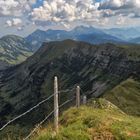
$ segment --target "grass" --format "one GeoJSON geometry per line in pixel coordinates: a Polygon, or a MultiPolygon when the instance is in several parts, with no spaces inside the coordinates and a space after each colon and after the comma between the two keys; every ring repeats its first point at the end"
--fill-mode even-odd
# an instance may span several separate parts
{"type": "Polygon", "coordinates": [[[59,133],[55,135],[53,131],[53,129],[52,125],[50,125],[46,128],[40,128],[36,134],[30,139],[33,140],[97,140],[101,139],[106,140],[112,139],[113,140],[139,140],[140,138],[140,118],[136,117],[129,116],[123,113],[123,112],[113,105],[102,99],[98,99],[100,100],[94,101],[87,106],[81,106],[79,109],[75,108],[71,108],[63,113],[60,120],[59,133]]]}
{"type": "Polygon", "coordinates": [[[27,44],[23,38],[17,36],[11,35],[7,35],[9,36],[6,36],[0,39],[0,60],[4,61],[10,64],[18,64],[22,62],[27,58],[33,54],[33,53],[30,49],[28,44],[27,44]]]}
{"type": "Polygon", "coordinates": [[[125,81],[121,83],[113,89],[110,91],[106,92],[106,94],[104,94],[104,98],[105,98],[110,101],[114,104],[118,106],[120,108],[125,112],[127,113],[127,114],[140,116],[140,103],[139,105],[140,101],[140,82],[137,80],[135,80],[131,78],[130,78],[125,81]]]}
{"type": "MultiPolygon", "coordinates": [[[[5,61],[8,63],[13,65],[18,64],[24,61],[30,56],[32,55],[32,52],[23,52],[25,51],[21,52],[24,54],[17,54],[17,55],[15,58],[13,55],[13,58],[11,58],[7,55],[0,56],[0,60],[5,61]]],[[[12,55],[12,54],[11,53],[11,55],[12,55]]]]}

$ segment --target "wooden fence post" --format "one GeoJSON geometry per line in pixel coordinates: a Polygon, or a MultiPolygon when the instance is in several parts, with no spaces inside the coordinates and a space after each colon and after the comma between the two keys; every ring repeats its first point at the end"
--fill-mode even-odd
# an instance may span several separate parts
{"type": "Polygon", "coordinates": [[[55,132],[58,133],[58,129],[59,115],[59,110],[58,97],[58,79],[55,75],[54,82],[54,124],[55,132]]]}
{"type": "Polygon", "coordinates": [[[87,96],[85,94],[83,97],[83,104],[86,105],[87,103],[87,96]]]}
{"type": "Polygon", "coordinates": [[[80,87],[78,85],[76,88],[76,107],[78,108],[80,105],[80,87]]]}

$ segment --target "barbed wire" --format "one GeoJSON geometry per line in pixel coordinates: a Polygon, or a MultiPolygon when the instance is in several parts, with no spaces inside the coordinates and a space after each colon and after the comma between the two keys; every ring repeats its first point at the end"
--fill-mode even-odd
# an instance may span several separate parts
{"type": "MultiPolygon", "coordinates": [[[[50,114],[46,116],[45,119],[40,122],[31,132],[27,137],[22,140],[28,140],[35,132],[49,117],[53,114],[55,110],[53,110],[53,111],[49,113],[50,114]]],[[[75,97],[75,96],[71,99],[66,101],[62,104],[58,107],[60,108],[63,107],[63,106],[72,101],[75,97]]]]}
{"type": "Polygon", "coordinates": [[[31,108],[25,112],[21,114],[13,119],[9,121],[4,125],[0,128],[0,132],[1,131],[10,124],[16,120],[24,116],[39,106],[45,102],[50,99],[55,95],[53,94],[51,95],[47,98],[40,102],[36,105],[31,108]]]}

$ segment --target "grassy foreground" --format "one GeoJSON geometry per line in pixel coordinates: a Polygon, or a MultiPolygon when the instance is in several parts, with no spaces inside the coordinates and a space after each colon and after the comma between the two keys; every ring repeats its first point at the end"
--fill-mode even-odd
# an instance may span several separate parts
{"type": "Polygon", "coordinates": [[[136,117],[129,116],[125,114],[115,106],[103,99],[98,99],[100,100],[93,101],[86,106],[82,106],[79,108],[71,108],[63,113],[60,120],[60,127],[58,135],[54,135],[52,125],[50,125],[46,128],[40,128],[36,133],[31,139],[32,140],[140,140],[140,118],[136,117]]]}

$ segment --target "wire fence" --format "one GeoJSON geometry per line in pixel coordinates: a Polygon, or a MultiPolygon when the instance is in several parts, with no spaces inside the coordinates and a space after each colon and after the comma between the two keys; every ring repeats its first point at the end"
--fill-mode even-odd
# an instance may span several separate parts
{"type": "MultiPolygon", "coordinates": [[[[25,112],[16,117],[9,121],[4,125],[0,128],[0,132],[1,131],[9,125],[18,119],[24,116],[32,111],[44,103],[50,99],[55,95],[53,94],[51,95],[47,98],[43,100],[31,108],[25,112]]],[[[74,91],[74,87],[73,89],[68,89],[59,91],[59,93],[65,93],[74,91]]]]}
{"type": "Polygon", "coordinates": [[[73,89],[68,89],[59,91],[58,93],[66,93],[71,92],[75,90],[75,88],[71,88],[73,89]]]}
{"type": "MultiPolygon", "coordinates": [[[[32,133],[28,133],[30,134],[25,138],[22,140],[28,140],[40,127],[52,114],[53,116],[53,114],[55,110],[53,110],[53,111],[49,113],[50,114],[46,116],[45,119],[40,122],[31,132],[32,133]]],[[[61,108],[65,105],[72,101],[74,101],[72,100],[76,97],[74,97],[71,99],[66,101],[58,107],[61,108]]]]}
{"type": "Polygon", "coordinates": [[[43,123],[53,114],[54,114],[54,119],[57,119],[57,126],[58,124],[58,116],[59,112],[58,114],[60,108],[61,108],[65,105],[72,101],[76,98],[76,102],[75,102],[77,107],[79,107],[80,103],[80,88],[78,85],[76,89],[75,88],[63,90],[60,90],[59,92],[58,88],[58,84],[57,77],[55,77],[54,84],[54,94],[51,95],[34,106],[25,112],[21,114],[9,121],[0,128],[0,131],[4,130],[7,126],[14,122],[18,119],[26,115],[37,108],[38,107],[49,100],[53,97],[54,97],[54,108],[40,123],[36,125],[36,127],[31,131],[27,137],[22,140],[26,140],[30,138],[43,123]],[[65,101],[60,105],[59,106],[58,99],[59,94],[63,93],[67,93],[72,92],[75,90],[76,94],[72,98],[67,100],[68,101],[65,101]]]}
{"type": "Polygon", "coordinates": [[[0,131],[2,131],[2,130],[13,122],[22,117],[29,113],[33,110],[40,106],[41,105],[45,102],[52,98],[54,95],[53,93],[52,95],[51,95],[47,98],[40,102],[36,105],[31,108],[25,112],[21,114],[13,119],[7,122],[5,125],[0,128],[0,131]]]}

